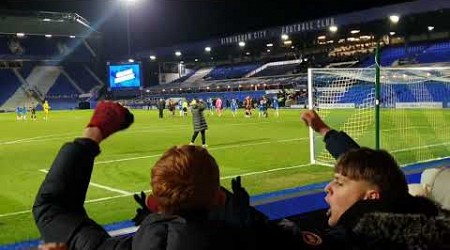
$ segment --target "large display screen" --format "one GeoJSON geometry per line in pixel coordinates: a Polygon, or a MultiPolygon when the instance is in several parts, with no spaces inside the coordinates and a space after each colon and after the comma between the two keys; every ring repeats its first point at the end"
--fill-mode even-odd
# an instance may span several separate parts
{"type": "Polygon", "coordinates": [[[109,85],[110,89],[133,88],[137,88],[141,87],[141,75],[140,64],[122,64],[120,65],[109,65],[109,85]]]}

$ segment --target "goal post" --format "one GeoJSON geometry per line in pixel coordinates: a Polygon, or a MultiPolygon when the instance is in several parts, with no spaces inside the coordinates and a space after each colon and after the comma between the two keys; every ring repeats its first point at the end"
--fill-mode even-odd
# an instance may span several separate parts
{"type": "MultiPolygon", "coordinates": [[[[308,103],[310,109],[315,109],[330,127],[345,131],[361,145],[374,148],[378,145],[393,154],[401,165],[443,158],[450,156],[450,105],[450,68],[436,67],[425,67],[421,68],[381,68],[380,72],[379,105],[379,117],[376,113],[376,97],[377,91],[375,82],[376,68],[325,68],[317,69],[313,68],[308,70],[308,103]],[[381,126],[377,130],[377,122],[381,126]],[[375,135],[379,132],[379,138],[375,135]]],[[[310,158],[312,164],[333,165],[335,161],[325,148],[322,137],[310,130],[310,158]]]]}

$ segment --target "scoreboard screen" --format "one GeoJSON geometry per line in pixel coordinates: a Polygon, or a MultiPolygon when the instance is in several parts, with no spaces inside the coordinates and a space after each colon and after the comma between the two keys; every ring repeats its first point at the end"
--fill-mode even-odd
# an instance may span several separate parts
{"type": "Polygon", "coordinates": [[[132,88],[141,88],[141,73],[140,64],[136,63],[137,64],[128,64],[112,65],[108,65],[109,69],[108,68],[109,74],[109,88],[114,90],[125,88],[127,89],[132,88]]]}

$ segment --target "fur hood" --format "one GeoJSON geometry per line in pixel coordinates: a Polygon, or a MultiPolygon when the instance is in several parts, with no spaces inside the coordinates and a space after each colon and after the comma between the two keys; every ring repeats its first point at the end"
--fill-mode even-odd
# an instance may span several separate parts
{"type": "Polygon", "coordinates": [[[353,233],[363,239],[371,249],[450,249],[450,217],[443,215],[435,217],[428,217],[422,214],[401,214],[377,212],[365,214],[353,229],[353,233]]]}

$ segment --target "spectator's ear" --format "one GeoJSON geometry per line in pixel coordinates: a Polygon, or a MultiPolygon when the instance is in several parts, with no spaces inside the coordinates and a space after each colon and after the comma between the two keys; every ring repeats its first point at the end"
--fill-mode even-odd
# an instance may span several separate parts
{"type": "Polygon", "coordinates": [[[376,200],[380,199],[380,194],[378,190],[370,189],[366,191],[364,198],[364,200],[376,200]]]}
{"type": "Polygon", "coordinates": [[[215,196],[215,200],[214,205],[221,206],[225,205],[227,199],[227,195],[226,194],[222,188],[219,188],[216,193],[215,196]]]}

